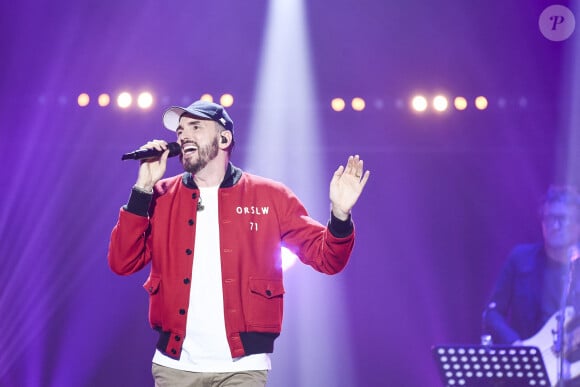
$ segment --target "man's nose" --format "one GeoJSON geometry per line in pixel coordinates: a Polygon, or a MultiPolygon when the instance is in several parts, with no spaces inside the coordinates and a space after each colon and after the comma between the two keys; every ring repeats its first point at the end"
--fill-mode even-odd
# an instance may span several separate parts
{"type": "Polygon", "coordinates": [[[178,140],[181,144],[182,143],[189,141],[192,141],[192,135],[189,133],[183,132],[180,136],[178,140]]]}

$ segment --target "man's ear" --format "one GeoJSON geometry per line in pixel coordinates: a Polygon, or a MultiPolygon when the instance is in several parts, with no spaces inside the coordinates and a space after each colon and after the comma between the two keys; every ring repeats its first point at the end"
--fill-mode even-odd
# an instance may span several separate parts
{"type": "Polygon", "coordinates": [[[226,149],[227,148],[231,145],[233,136],[232,132],[228,130],[224,130],[220,132],[220,148],[226,149]]]}

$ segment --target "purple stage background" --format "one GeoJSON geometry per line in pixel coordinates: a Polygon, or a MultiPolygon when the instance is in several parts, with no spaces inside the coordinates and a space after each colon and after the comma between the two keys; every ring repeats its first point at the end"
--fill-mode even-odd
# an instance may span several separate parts
{"type": "MultiPolygon", "coordinates": [[[[318,104],[314,107],[322,132],[318,155],[329,182],[332,171],[352,153],[360,154],[373,175],[353,213],[358,235],[352,259],[343,273],[329,278],[298,265],[287,273],[285,327],[273,358],[270,386],[436,386],[440,383],[430,346],[441,343],[479,343],[481,310],[502,262],[514,244],[540,238],[535,204],[551,182],[561,182],[577,156],[568,154],[577,144],[569,144],[571,113],[580,108],[572,98],[578,31],[564,42],[550,42],[538,31],[538,16],[552,1],[431,1],[340,0],[309,2],[305,5],[318,104]],[[486,110],[413,115],[405,104],[415,91],[489,97],[491,106],[486,110]],[[341,292],[315,295],[323,303],[340,304],[346,317],[323,322],[303,310],[297,296],[305,282],[315,290],[317,284],[339,284],[341,292]],[[332,112],[328,102],[334,97],[365,97],[369,101],[364,112],[332,112]],[[301,350],[304,343],[314,343],[325,336],[322,353],[301,350]],[[337,376],[331,385],[323,382],[310,369],[337,376]],[[334,335],[335,323],[346,331],[334,335]]],[[[150,369],[156,336],[147,323],[147,294],[141,287],[147,271],[125,278],[114,275],[107,267],[106,256],[109,234],[136,178],[136,164],[120,161],[120,155],[153,138],[172,139],[171,133],[161,129],[161,113],[168,105],[186,103],[205,93],[233,93],[236,102],[229,111],[236,123],[237,144],[232,160],[241,167],[253,151],[248,144],[251,114],[269,111],[267,106],[253,105],[269,2],[222,0],[203,2],[181,0],[65,1],[21,0],[0,5],[0,126],[2,202],[0,213],[0,386],[153,386],[150,369]],[[150,89],[163,98],[148,112],[76,106],[76,95],[126,90],[150,89]]],[[[301,118],[300,101],[295,101],[295,125],[308,126],[301,118]]],[[[328,208],[328,198],[321,196],[319,208],[328,208]]],[[[180,172],[176,160],[170,173],[180,172]]],[[[575,11],[574,3],[560,2],[575,11]]]]}

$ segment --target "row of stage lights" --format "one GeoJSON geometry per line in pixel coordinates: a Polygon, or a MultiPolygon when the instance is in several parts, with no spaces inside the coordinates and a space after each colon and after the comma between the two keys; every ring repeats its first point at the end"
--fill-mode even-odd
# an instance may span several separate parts
{"type": "MultiPolygon", "coordinates": [[[[134,106],[136,106],[141,109],[146,110],[150,108],[154,105],[154,96],[149,92],[141,92],[134,97],[130,92],[120,92],[116,98],[116,105],[122,109],[128,109],[134,106]]],[[[96,97],[96,103],[101,107],[106,107],[111,105],[111,96],[105,92],[96,97]]],[[[91,103],[91,98],[89,94],[85,93],[81,93],[77,98],[77,102],[79,107],[88,107],[91,103]]],[[[231,107],[234,101],[232,94],[223,94],[219,99],[219,103],[225,107],[231,107]]],[[[200,99],[213,102],[214,100],[213,96],[209,94],[203,94],[200,99]]]]}
{"type": "MultiPolygon", "coordinates": [[[[458,111],[463,111],[469,108],[474,108],[477,110],[486,110],[489,106],[488,98],[484,96],[478,96],[470,100],[462,96],[458,96],[451,98],[444,95],[437,95],[431,98],[424,95],[415,95],[410,98],[407,103],[401,99],[395,101],[395,107],[401,109],[407,107],[412,111],[416,113],[424,113],[430,111],[438,113],[442,113],[454,109],[458,111]]],[[[146,110],[150,108],[154,105],[154,96],[149,92],[142,92],[134,96],[134,95],[128,92],[120,92],[116,98],[116,105],[122,109],[128,109],[135,106],[140,109],[146,110]]],[[[356,97],[350,100],[346,100],[342,98],[333,98],[330,102],[330,108],[336,112],[341,112],[347,109],[348,104],[353,111],[364,111],[367,107],[367,102],[364,98],[356,97]]],[[[96,102],[98,106],[103,107],[111,106],[111,95],[104,93],[96,96],[96,102]]],[[[216,100],[222,105],[227,108],[232,106],[234,102],[234,97],[230,94],[223,94],[216,100]]],[[[86,107],[93,103],[88,93],[82,93],[77,98],[78,107],[86,107]]],[[[200,99],[214,102],[214,97],[210,94],[203,94],[200,99]]],[[[500,97],[497,102],[499,107],[505,107],[507,101],[500,97]]],[[[524,107],[528,104],[526,98],[521,98],[518,102],[520,107],[524,107]]],[[[379,109],[383,109],[384,105],[383,101],[375,101],[374,106],[379,109]]]]}
{"type": "MultiPolygon", "coordinates": [[[[477,110],[486,110],[489,106],[488,98],[484,96],[477,96],[470,101],[465,97],[461,96],[457,96],[452,99],[443,95],[437,95],[430,99],[424,95],[415,95],[410,98],[408,104],[400,99],[395,101],[395,106],[400,109],[408,106],[414,113],[423,113],[428,111],[432,111],[438,113],[442,113],[454,109],[458,111],[463,111],[471,107],[477,110]]],[[[340,112],[346,110],[347,102],[342,98],[335,98],[331,100],[331,107],[335,112],[340,112]]],[[[366,107],[366,102],[363,98],[355,97],[350,102],[350,107],[355,111],[363,111],[366,107]]],[[[498,106],[504,108],[508,102],[501,97],[498,101],[498,106]]],[[[527,106],[527,100],[521,97],[518,103],[521,108],[527,106]]],[[[379,108],[383,107],[383,101],[375,101],[375,107],[379,108]]]]}

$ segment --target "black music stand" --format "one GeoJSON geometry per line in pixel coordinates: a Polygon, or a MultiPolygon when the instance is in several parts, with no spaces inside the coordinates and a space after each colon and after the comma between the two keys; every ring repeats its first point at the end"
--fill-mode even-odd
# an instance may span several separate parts
{"type": "Polygon", "coordinates": [[[438,365],[443,382],[446,387],[464,386],[469,387],[507,387],[540,386],[549,387],[550,383],[540,351],[537,347],[527,346],[493,346],[471,345],[437,345],[431,348],[438,365]]]}

